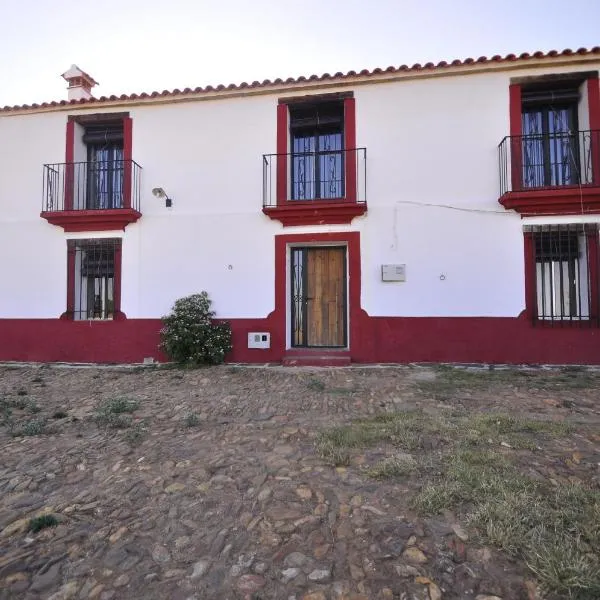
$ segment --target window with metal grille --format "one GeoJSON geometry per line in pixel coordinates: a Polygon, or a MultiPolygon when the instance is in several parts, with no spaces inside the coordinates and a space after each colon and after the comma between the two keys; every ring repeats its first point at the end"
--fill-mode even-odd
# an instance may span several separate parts
{"type": "Polygon", "coordinates": [[[344,141],[343,137],[344,117],[344,105],[342,100],[319,102],[312,104],[307,102],[290,106],[289,111],[292,156],[291,171],[292,184],[291,189],[291,200],[307,200],[340,198],[344,196],[344,141]]]}
{"type": "Polygon", "coordinates": [[[588,322],[597,317],[598,283],[598,231],[595,225],[577,224],[526,227],[526,235],[530,235],[532,258],[534,269],[530,270],[530,276],[535,278],[535,300],[534,315],[537,320],[548,322],[588,322]]]}
{"type": "Polygon", "coordinates": [[[117,250],[121,251],[121,239],[103,239],[87,240],[69,240],[70,250],[74,255],[74,260],[70,261],[70,267],[74,270],[73,277],[74,285],[72,305],[73,319],[78,320],[100,319],[105,320],[114,318],[117,307],[115,307],[115,288],[116,260],[117,250]]]}

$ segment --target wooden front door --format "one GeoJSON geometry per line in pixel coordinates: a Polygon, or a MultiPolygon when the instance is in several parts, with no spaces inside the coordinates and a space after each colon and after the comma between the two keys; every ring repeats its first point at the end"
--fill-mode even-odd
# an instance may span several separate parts
{"type": "Polygon", "coordinates": [[[347,346],[346,267],[346,247],[307,247],[291,249],[291,317],[292,347],[343,347],[347,346]]]}

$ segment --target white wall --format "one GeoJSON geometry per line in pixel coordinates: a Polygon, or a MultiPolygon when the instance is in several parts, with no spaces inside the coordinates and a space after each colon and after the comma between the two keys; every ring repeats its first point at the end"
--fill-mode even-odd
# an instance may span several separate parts
{"type": "MultiPolygon", "coordinates": [[[[142,167],[141,221],[128,226],[123,236],[122,309],[130,317],[159,317],[167,312],[176,298],[204,289],[209,292],[220,317],[265,317],[274,307],[274,236],[278,233],[352,230],[361,232],[362,306],[371,315],[400,316],[517,316],[524,307],[522,219],[498,205],[498,144],[509,131],[508,96],[509,79],[533,73],[516,70],[355,86],[351,88],[356,98],[357,145],[368,147],[368,213],[347,226],[285,228],[262,214],[262,154],[275,152],[277,94],[175,103],[119,106],[114,112],[129,111],[133,120],[133,157],[142,167]],[[406,283],[382,283],[379,268],[386,263],[407,264],[406,283]],[[150,190],[162,186],[174,201],[170,210],[150,190]]],[[[0,279],[0,317],[57,317],[64,311],[66,294],[66,234],[39,217],[42,201],[42,164],[63,161],[67,112],[0,116],[0,139],[7,140],[0,163],[0,247],[5,275],[0,279]]],[[[539,74],[570,70],[547,68],[539,74]]]]}

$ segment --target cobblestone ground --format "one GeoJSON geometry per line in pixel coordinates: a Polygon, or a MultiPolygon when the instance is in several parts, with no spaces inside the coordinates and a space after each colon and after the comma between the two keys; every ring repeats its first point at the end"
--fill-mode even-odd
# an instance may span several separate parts
{"type": "MultiPolygon", "coordinates": [[[[409,501],[421,485],[418,472],[409,478],[381,481],[368,478],[364,466],[388,450],[376,447],[358,454],[347,468],[328,465],[315,451],[315,435],[325,428],[361,417],[413,406],[432,412],[449,402],[419,388],[419,382],[436,380],[434,367],[364,368],[304,370],[226,366],[201,370],[0,366],[0,399],[4,398],[4,425],[0,429],[0,598],[47,599],[290,599],[317,600],[342,599],[427,600],[452,599],[505,600],[538,598],[535,583],[525,566],[478,542],[465,523],[449,512],[435,518],[421,518],[409,510],[409,501]],[[130,422],[119,428],[102,425],[95,416],[100,403],[123,396],[140,402],[130,422]],[[55,516],[59,524],[34,532],[28,529],[31,518],[45,514],[55,516]]],[[[533,465],[540,476],[599,483],[600,445],[596,379],[589,386],[546,389],[542,383],[558,373],[538,371],[526,387],[507,383],[463,392],[451,401],[472,411],[503,410],[584,424],[589,428],[559,442],[533,465]]]]}

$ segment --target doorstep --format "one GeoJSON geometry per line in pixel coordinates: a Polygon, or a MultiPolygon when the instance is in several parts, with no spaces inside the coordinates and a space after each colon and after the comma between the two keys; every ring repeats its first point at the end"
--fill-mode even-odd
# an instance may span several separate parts
{"type": "Polygon", "coordinates": [[[282,359],[282,366],[349,366],[351,363],[351,356],[349,351],[345,350],[331,350],[324,348],[303,348],[303,349],[287,350],[282,359]]]}

